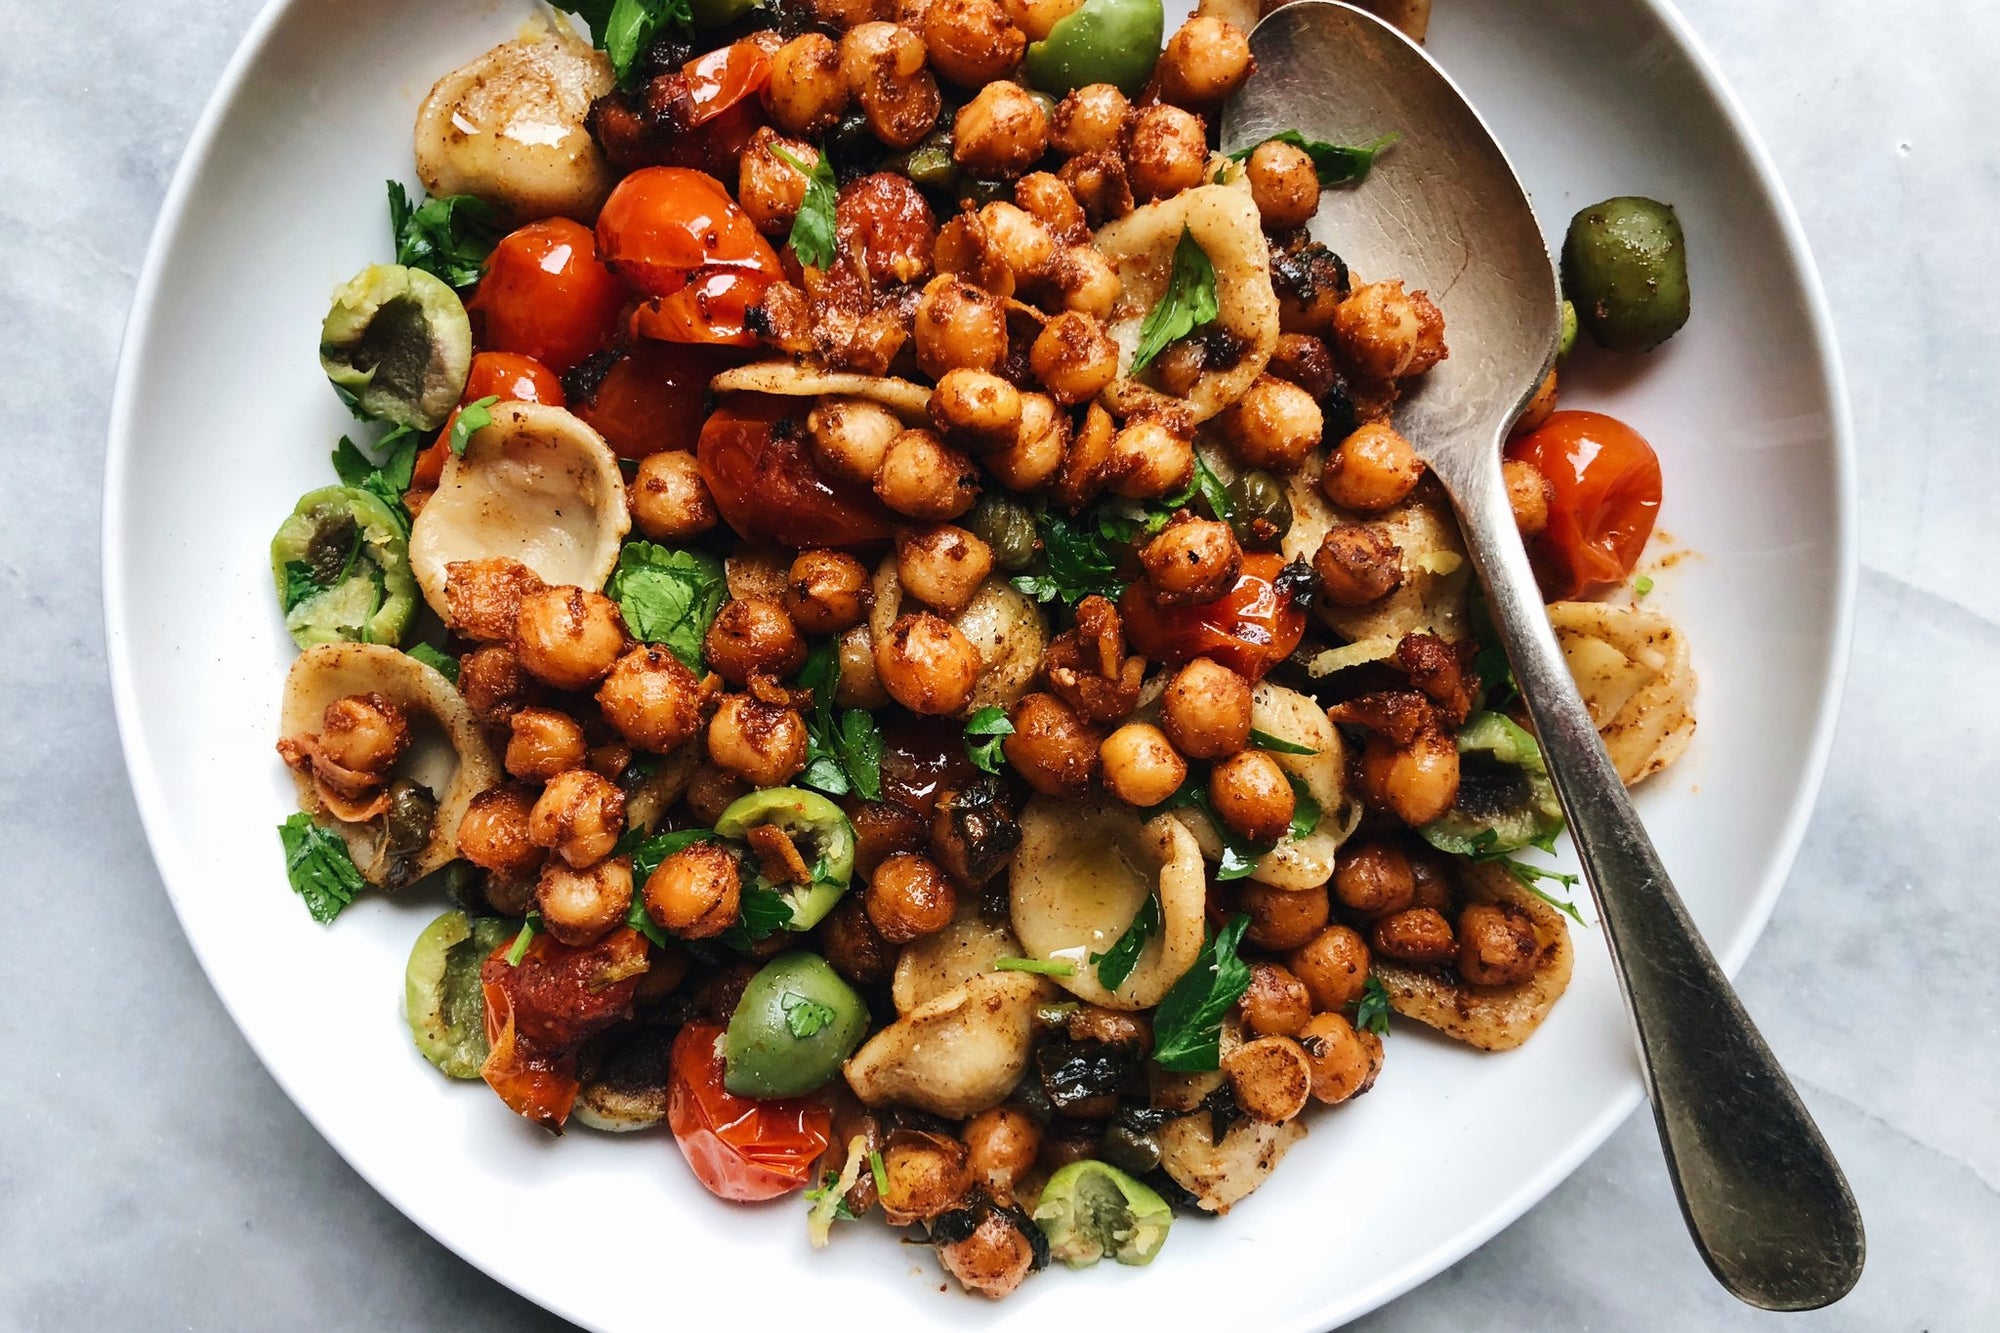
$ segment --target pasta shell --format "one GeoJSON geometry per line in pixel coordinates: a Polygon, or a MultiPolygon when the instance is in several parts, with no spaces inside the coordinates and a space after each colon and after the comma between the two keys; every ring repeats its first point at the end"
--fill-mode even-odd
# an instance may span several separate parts
{"type": "Polygon", "coordinates": [[[1300,1118],[1273,1125],[1245,1119],[1232,1126],[1220,1143],[1213,1142],[1211,1113],[1204,1110],[1168,1121],[1159,1131],[1162,1167],[1175,1182],[1194,1195],[1199,1207],[1211,1213],[1225,1213],[1267,1180],[1285,1154],[1307,1131],[1300,1118]]]}
{"type": "Polygon", "coordinates": [[[1686,751],[1696,727],[1692,706],[1696,683],[1686,639],[1670,620],[1629,607],[1582,601],[1552,603],[1547,609],[1552,627],[1618,775],[1629,787],[1668,767],[1686,751]]]}
{"type": "Polygon", "coordinates": [[[904,947],[898,959],[892,983],[892,1000],[898,1014],[906,1015],[977,976],[991,971],[999,958],[1021,955],[1021,946],[1007,926],[988,923],[973,905],[944,930],[921,938],[904,947]]]}
{"type": "Polygon", "coordinates": [[[1005,1099],[1026,1069],[1035,1032],[1035,1010],[1049,989],[1039,976],[1015,972],[983,972],[920,1005],[874,1035],[847,1062],[844,1075],[856,1096],[868,1106],[906,1106],[954,1119],[971,1116],[1005,1099]]]}
{"type": "MultiPolygon", "coordinates": [[[[1011,708],[1027,691],[1040,668],[1042,654],[1048,643],[1048,626],[1037,604],[998,575],[987,579],[960,613],[950,618],[978,652],[982,666],[963,713],[967,715],[986,707],[1011,708]]],[[[892,554],[879,565],[872,582],[873,604],[867,628],[874,641],[882,639],[906,609],[897,559],[892,554]]]]}
{"type": "Polygon", "coordinates": [[[754,363],[724,371],[713,378],[709,385],[716,393],[742,391],[794,397],[816,397],[827,395],[864,398],[881,404],[913,424],[927,424],[930,389],[906,380],[841,372],[832,372],[786,360],[754,363]]]}
{"type": "Polygon", "coordinates": [[[1318,482],[1325,461],[1316,454],[1287,481],[1287,497],[1292,507],[1293,524],[1280,543],[1285,558],[1311,561],[1328,531],[1344,523],[1367,522],[1379,529],[1402,550],[1403,582],[1393,593],[1363,607],[1340,607],[1318,598],[1314,608],[1320,619],[1347,641],[1386,639],[1393,643],[1409,633],[1428,632],[1452,642],[1470,636],[1469,608],[1473,574],[1457,523],[1447,500],[1433,484],[1420,485],[1404,502],[1376,515],[1356,515],[1332,507],[1321,494],[1318,482]]]}

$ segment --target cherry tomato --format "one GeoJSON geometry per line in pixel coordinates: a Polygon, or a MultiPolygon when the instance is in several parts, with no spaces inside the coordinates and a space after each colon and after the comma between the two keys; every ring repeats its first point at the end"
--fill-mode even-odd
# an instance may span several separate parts
{"type": "Polygon", "coordinates": [[[1208,657],[1256,682],[1300,644],[1306,619],[1279,581],[1285,566],[1282,556],[1266,552],[1245,554],[1236,583],[1222,597],[1204,604],[1161,607],[1144,581],[1130,586],[1120,601],[1120,612],[1134,651],[1174,667],[1197,657],[1208,657]]]}
{"type": "Polygon", "coordinates": [[[760,92],[770,80],[773,64],[770,54],[754,41],[744,40],[707,53],[687,63],[681,72],[687,81],[689,108],[687,123],[690,128],[701,126],[760,92]]]}
{"type": "Polygon", "coordinates": [[[722,1198],[746,1202],[769,1200],[809,1184],[814,1164],[830,1142],[831,1112],[823,1102],[800,1098],[755,1100],[730,1094],[723,1085],[724,1060],[717,1048],[724,1029],[713,1023],[689,1023],[678,1034],[672,1046],[668,1121],[681,1151],[703,1186],[722,1198]]]}
{"type": "MultiPolygon", "coordinates": [[[[543,364],[528,356],[503,352],[479,352],[473,358],[461,404],[472,403],[492,396],[503,401],[535,402],[564,407],[565,395],[559,377],[543,364]]],[[[410,492],[428,494],[439,485],[444,465],[449,455],[449,441],[459,413],[454,409],[434,443],[419,456],[414,468],[410,492]]]]}
{"type": "Polygon", "coordinates": [[[614,190],[600,213],[596,231],[598,256],[634,289],[652,298],[668,298],[681,291],[698,268],[737,268],[772,281],[782,273],[777,254],[715,177],[683,167],[648,167],[627,175],[614,190]]]}
{"type": "Polygon", "coordinates": [[[639,976],[648,969],[647,941],[637,931],[622,927],[584,949],[564,946],[545,933],[536,933],[517,964],[506,960],[513,943],[500,946],[482,963],[481,978],[489,1052],[480,1075],[512,1110],[551,1129],[560,1129],[570,1112],[580,1085],[576,1071],[576,1051],[584,1041],[618,1021],[628,1011],[639,976]]]}
{"type": "Polygon", "coordinates": [[[710,416],[699,437],[697,451],[701,474],[726,522],[744,539],[769,539],[792,547],[851,546],[887,540],[892,530],[892,517],[869,488],[825,477],[814,459],[804,431],[805,401],[774,396],[745,394],[736,396],[710,416]]]}
{"type": "Polygon", "coordinates": [[[760,304],[771,279],[759,273],[731,267],[706,267],[692,271],[683,287],[671,295],[653,299],[638,307],[632,315],[631,330],[635,338],[681,343],[744,347],[756,346],[757,339],[748,326],[748,308],[760,304]]]}
{"type": "Polygon", "coordinates": [[[641,340],[604,363],[594,363],[570,379],[577,391],[569,403],[570,410],[600,433],[620,457],[634,460],[669,449],[693,451],[707,413],[704,404],[710,378],[743,359],[724,349],[641,340]]]}
{"type": "Polygon", "coordinates": [[[505,236],[496,247],[467,311],[472,315],[482,348],[530,356],[560,374],[608,343],[616,334],[628,296],[616,277],[596,256],[596,240],[590,229],[570,219],[557,217],[531,223],[505,236]]]}
{"type": "Polygon", "coordinates": [[[1506,445],[1506,457],[1531,463],[1549,480],[1552,492],[1547,526],[1529,547],[1543,593],[1553,601],[1575,597],[1595,586],[1621,581],[1630,575],[1653,530],[1662,496],[1662,477],[1657,455],[1645,439],[1617,419],[1588,411],[1557,411],[1538,429],[1506,445]]]}

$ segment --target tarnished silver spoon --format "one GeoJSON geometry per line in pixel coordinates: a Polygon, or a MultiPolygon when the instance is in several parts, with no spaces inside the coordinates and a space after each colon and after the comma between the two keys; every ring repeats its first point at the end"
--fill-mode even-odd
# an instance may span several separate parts
{"type": "Polygon", "coordinates": [[[1444,313],[1450,354],[1401,406],[1397,423],[1450,496],[1563,805],[1623,991],[1670,1175],[1695,1244],[1721,1284],[1751,1305],[1774,1310],[1811,1309],[1839,1300],[1859,1279],[1865,1248],[1860,1213],[1828,1146],[1696,930],[1609,761],[1553,635],[1506,497],[1500,466],[1504,436],[1552,363],[1559,337],[1560,299],[1556,274],[1526,193],[1493,137],[1463,95],[1417,46],[1374,16],[1332,0],[1298,0],[1270,13],[1251,35],[1257,70],[1224,112],[1224,151],[1247,148],[1285,129],[1330,142],[1359,143],[1389,129],[1402,136],[1362,189],[1328,191],[1311,230],[1367,276],[1397,276],[1430,293],[1444,313]]]}

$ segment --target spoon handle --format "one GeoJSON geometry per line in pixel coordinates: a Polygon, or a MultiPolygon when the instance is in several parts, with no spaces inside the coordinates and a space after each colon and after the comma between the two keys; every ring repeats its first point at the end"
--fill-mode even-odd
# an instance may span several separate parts
{"type": "Polygon", "coordinates": [[[1637,1039],[1640,1061],[1673,1184],[1697,1247],[1721,1284],[1751,1305],[1777,1310],[1815,1309],[1842,1297],[1858,1279],[1865,1250],[1861,1219],[1845,1180],[1817,1127],[1704,943],[1673,886],[1603,747],[1550,626],[1508,503],[1494,446],[1473,462],[1457,463],[1440,450],[1438,474],[1451,494],[1516,679],[1531,715],[1595,901],[1637,1039]]]}

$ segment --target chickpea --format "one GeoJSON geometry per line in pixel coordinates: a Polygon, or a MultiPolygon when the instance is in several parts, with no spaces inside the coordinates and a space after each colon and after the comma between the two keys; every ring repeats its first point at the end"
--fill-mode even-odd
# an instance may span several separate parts
{"type": "Polygon", "coordinates": [[[720,934],[734,924],[740,912],[741,872],[736,856],[716,843],[703,842],[681,849],[665,859],[648,878],[643,888],[643,901],[647,914],[660,929],[683,939],[707,939],[720,934]]]}
{"type": "Polygon", "coordinates": [[[820,24],[835,31],[849,29],[868,22],[885,22],[895,19],[899,6],[896,0],[809,0],[805,7],[820,24]]]}
{"type": "Polygon", "coordinates": [[[1510,429],[1509,439],[1517,438],[1532,432],[1544,424],[1556,408],[1558,397],[1557,371],[1552,366],[1539,383],[1535,394],[1510,429]]]}
{"type": "Polygon", "coordinates": [[[1244,1025],[1260,1036],[1295,1035],[1305,1027],[1313,1012],[1312,1000],[1306,984],[1285,967],[1274,963],[1257,962],[1250,964],[1251,980],[1240,1002],[1244,1025]]]}
{"type": "Polygon", "coordinates": [[[838,641],[840,672],[836,701],[841,707],[873,710],[888,705],[890,697],[877,669],[872,635],[868,625],[860,624],[840,634],[838,641]]]}
{"type": "Polygon", "coordinates": [[[866,614],[869,598],[869,576],[866,567],[853,555],[831,550],[803,550],[794,560],[789,571],[780,606],[798,628],[812,634],[834,633],[857,625],[866,614]]]}
{"type": "Polygon", "coordinates": [[[1058,295],[1063,309],[1092,317],[1101,321],[1110,318],[1123,291],[1122,280],[1108,259],[1092,245],[1077,243],[1059,252],[1052,265],[1049,282],[1058,295]]]}
{"type": "Polygon", "coordinates": [[[1127,722],[1103,741],[1099,751],[1104,784],[1119,800],[1141,809],[1155,806],[1179,789],[1187,776],[1187,765],[1158,727],[1142,722],[1127,722]]]}
{"type": "Polygon", "coordinates": [[[1070,420],[1047,395],[1031,393],[1022,395],[1022,417],[1015,441],[1007,448],[985,456],[984,465],[1004,486],[1020,492],[1030,492],[1042,488],[1059,470],[1069,446],[1070,420]]]}
{"type": "Polygon", "coordinates": [[[1441,853],[1423,846],[1409,855],[1414,887],[1411,906],[1427,907],[1450,916],[1456,893],[1454,876],[1449,860],[1441,853]]]}
{"type": "Polygon", "coordinates": [[[929,430],[913,429],[902,431],[893,441],[873,485],[876,494],[890,509],[912,518],[935,521],[957,518],[971,508],[979,496],[979,470],[970,457],[944,444],[929,430]]]}
{"type": "Polygon", "coordinates": [[[524,668],[537,678],[558,689],[581,690],[597,683],[608,673],[626,647],[627,637],[619,606],[600,594],[575,587],[549,587],[524,596],[516,624],[515,648],[524,668]]]}
{"type": "Polygon", "coordinates": [[[1323,1103],[1339,1104],[1368,1090],[1380,1070],[1382,1058],[1381,1040],[1372,1033],[1358,1032],[1346,1017],[1334,1011],[1317,1014],[1300,1034],[1299,1041],[1310,1063],[1312,1096],[1323,1103]]]}
{"type": "Polygon", "coordinates": [[[953,143],[954,160],[964,169],[989,178],[1011,178],[1023,175],[1048,148],[1050,119],[1040,103],[1018,84],[1005,80],[988,83],[958,112],[954,122],[953,143]]]}
{"type": "Polygon", "coordinates": [[[1424,373],[1448,354],[1443,338],[1443,315],[1425,292],[1406,293],[1400,279],[1357,286],[1334,312],[1333,341],[1343,360],[1367,380],[1389,380],[1409,377],[1424,373]]]}
{"type": "Polygon", "coordinates": [[[1280,336],[1267,365],[1268,373],[1302,388],[1317,401],[1325,398],[1343,383],[1327,344],[1320,338],[1306,333],[1285,333],[1280,336]]]}
{"type": "Polygon", "coordinates": [[[1332,925],[1286,955],[1286,964],[1305,987],[1315,1010],[1337,1011],[1361,998],[1369,972],[1370,953],[1367,943],[1357,931],[1346,925],[1332,925]]]}
{"type": "Polygon", "coordinates": [[[805,200],[809,171],[819,162],[819,151],[807,142],[785,137],[764,126],[755,133],[739,159],[738,202],[757,229],[769,236],[786,236],[805,200]],[[804,165],[804,172],[780,156],[781,151],[804,165]]]}
{"type": "Polygon", "coordinates": [[[1281,472],[1296,471],[1321,440],[1325,422],[1320,407],[1307,392],[1290,382],[1262,373],[1243,396],[1222,413],[1223,430],[1237,456],[1248,466],[1281,472]]]}
{"type": "Polygon", "coordinates": [[[1015,185],[1015,202],[1045,227],[1055,241],[1068,246],[1088,242],[1088,222],[1073,192],[1055,174],[1045,171],[1031,173],[1021,178],[1015,185]]]}
{"type": "Polygon", "coordinates": [[[1396,844],[1383,841],[1365,841],[1350,844],[1344,849],[1337,865],[1332,883],[1333,891],[1344,907],[1364,917],[1375,917],[1400,911],[1410,906],[1414,893],[1414,881],[1409,859],[1396,844]]]}
{"type": "Polygon", "coordinates": [[[539,863],[521,878],[488,872],[484,874],[480,886],[480,895],[489,909],[499,916],[521,917],[534,908],[539,867],[539,863]]]}
{"type": "Polygon", "coordinates": [[[517,561],[505,557],[448,562],[445,596],[447,625],[461,636],[482,643],[505,643],[513,641],[521,602],[527,594],[547,587],[537,574],[517,561]]]}
{"type": "Polygon", "coordinates": [[[863,398],[824,397],[808,413],[807,428],[816,461],[831,477],[861,484],[871,483],[880,469],[891,443],[904,428],[900,419],[883,405],[863,398]]]}
{"type": "Polygon", "coordinates": [[[1184,489],[1193,474],[1194,458],[1192,442],[1155,419],[1134,417],[1118,430],[1112,441],[1112,490],[1118,495],[1136,499],[1153,499],[1184,489]]]}
{"type": "Polygon", "coordinates": [[[1242,550],[1233,530],[1226,522],[1193,518],[1183,513],[1140,550],[1139,559],[1162,606],[1211,602],[1232,588],[1241,570],[1242,550]]]}
{"type": "Polygon", "coordinates": [[[849,90],[842,72],[839,49],[833,39],[819,32],[807,32],[785,43],[774,55],[770,80],[759,96],[764,107],[778,127],[793,135],[816,135],[832,128],[848,105],[849,90]]]}
{"type": "Polygon", "coordinates": [[[1070,188],[1093,227],[1126,216],[1134,209],[1134,194],[1124,158],[1118,152],[1089,152],[1072,158],[1063,164],[1058,173],[1059,179],[1070,188]]]}
{"type": "Polygon", "coordinates": [[[720,515],[700,473],[694,454],[677,449],[651,454],[639,462],[636,474],[627,489],[628,505],[634,525],[645,538],[658,542],[681,543],[715,527],[720,515]]]}
{"type": "Polygon", "coordinates": [[[460,657],[458,687],[474,717],[486,726],[504,727],[513,713],[541,695],[541,687],[526,671],[513,648],[500,644],[488,644],[460,657]]]}
{"type": "Polygon", "coordinates": [[[872,987],[889,981],[895,968],[898,953],[878,932],[868,918],[860,895],[847,894],[824,919],[820,934],[821,947],[828,962],[841,976],[860,987],[872,987]]]}
{"type": "Polygon", "coordinates": [[[545,928],[562,944],[578,947],[587,946],[625,920],[633,898],[633,873],[629,858],[618,857],[579,870],[553,858],[541,869],[535,897],[545,928]]]}
{"type": "Polygon", "coordinates": [[[586,754],[585,767],[610,781],[618,782],[632,763],[635,756],[635,748],[622,740],[611,740],[590,748],[586,754]]]}
{"type": "Polygon", "coordinates": [[[927,51],[921,38],[908,28],[888,22],[866,22],[850,28],[841,38],[839,49],[842,76],[876,138],[893,148],[911,148],[933,129],[943,104],[935,79],[927,67],[927,51]]]}
{"type": "Polygon", "coordinates": [[[1419,734],[1409,746],[1399,748],[1381,735],[1370,736],[1363,750],[1363,781],[1373,798],[1414,828],[1441,817],[1456,800],[1459,781],[1458,753],[1451,738],[1434,730],[1419,734]]]}
{"type": "Polygon", "coordinates": [[[1031,370],[1056,401],[1065,405],[1075,405],[1092,399],[1117,377],[1119,348],[1100,321],[1088,313],[1068,312],[1057,315],[1044,325],[1031,346],[1029,357],[1031,370]]]}
{"type": "Polygon", "coordinates": [[[711,721],[706,737],[710,761],[739,775],[756,788],[778,787],[805,768],[809,743],[805,723],[797,710],[768,704],[747,694],[725,696],[711,721]]]}
{"type": "Polygon", "coordinates": [[[1368,524],[1342,524],[1329,529],[1312,561],[1321,594],[1332,605],[1351,607],[1366,606],[1396,590],[1403,583],[1402,550],[1378,528],[1368,524]]]}
{"type": "Polygon", "coordinates": [[[921,612],[902,615],[875,649],[875,668],[885,689],[896,702],[919,715],[947,715],[959,712],[969,699],[982,665],[977,649],[953,623],[933,614],[921,612]]]}
{"type": "Polygon", "coordinates": [[[1409,963],[1435,965],[1452,961],[1458,953],[1458,946],[1451,924],[1441,913],[1431,908],[1410,908],[1380,918],[1371,927],[1372,947],[1384,956],[1409,963]]]}
{"type": "Polygon", "coordinates": [[[640,645],[622,657],[595,695],[605,720],[632,746],[654,753],[667,753],[687,743],[700,732],[702,723],[702,691],[696,676],[669,650],[658,645],[640,645]]]}
{"type": "Polygon", "coordinates": [[[1020,206],[1004,201],[994,201],[981,208],[978,216],[993,244],[1018,283],[1032,282],[1046,276],[1057,252],[1056,239],[1041,221],[1020,206]]]}
{"type": "Polygon", "coordinates": [[[967,1167],[972,1183],[1004,1201],[1011,1199],[1018,1183],[1033,1166],[1040,1151],[1043,1136],[1040,1125],[1022,1109],[1007,1104],[986,1109],[967,1122],[960,1134],[967,1147],[967,1167]]]}
{"type": "Polygon", "coordinates": [[[1134,117],[1126,159],[1127,174],[1135,197],[1142,201],[1167,197],[1205,183],[1208,159],[1206,128],[1201,117],[1175,106],[1162,104],[1145,107],[1134,117]]]}
{"type": "Polygon", "coordinates": [[[1472,985],[1513,985],[1526,981],[1534,973],[1540,949],[1530,918],[1520,909],[1497,903],[1472,903],[1460,913],[1457,926],[1458,943],[1457,964],[1461,976],[1472,985]]]}
{"type": "Polygon", "coordinates": [[[1423,475],[1424,465],[1406,439],[1385,422],[1373,422],[1360,426],[1333,450],[1321,478],[1322,491],[1331,502],[1343,508],[1376,513],[1399,503],[1409,495],[1423,475]]]}
{"type": "Polygon", "coordinates": [[[1081,796],[1098,774],[1100,737],[1069,705],[1053,694],[1031,693],[1019,700],[1010,712],[1015,732],[1002,740],[1002,751],[1009,762],[1035,790],[1047,796],[1068,797],[1081,796]]]}
{"type": "Polygon", "coordinates": [[[1019,65],[1025,53],[1026,36],[1009,21],[1006,8],[995,0],[932,0],[922,23],[922,33],[931,63],[946,79],[970,89],[1004,78],[1019,65]]]}
{"type": "Polygon", "coordinates": [[[1221,1068],[1240,1108],[1253,1119],[1267,1124],[1280,1124],[1297,1116],[1306,1107],[1312,1088],[1312,1067],[1301,1044],[1287,1036],[1260,1036],[1240,1044],[1221,1058],[1221,1068]]]}
{"type": "Polygon", "coordinates": [[[1214,109],[1234,94],[1250,73],[1253,64],[1248,38],[1241,28],[1221,18],[1198,15],[1187,20],[1168,40],[1155,70],[1162,98],[1170,103],[1197,109],[1214,109]]]}
{"type": "Polygon", "coordinates": [[[992,371],[999,366],[1007,351],[1005,308],[1001,299],[956,277],[941,274],[926,285],[917,304],[913,333],[920,369],[935,380],[948,371],[960,367],[992,371]]]}
{"type": "Polygon", "coordinates": [[[531,836],[530,821],[536,798],[522,787],[510,785],[490,789],[473,798],[461,819],[456,837],[459,854],[476,866],[508,880],[532,879],[545,859],[545,851],[531,836]]]}
{"type": "Polygon", "coordinates": [[[1549,517],[1549,508],[1553,495],[1553,488],[1545,475],[1531,462],[1510,459],[1503,462],[1502,471],[1509,503],[1519,532],[1525,538],[1535,537],[1545,530],[1549,517]]]}
{"type": "Polygon", "coordinates": [[[588,749],[582,727],[567,714],[546,708],[531,707],[518,710],[509,721],[510,735],[505,751],[504,767],[511,776],[530,782],[547,782],[562,772],[584,766],[588,749]]]}
{"type": "Polygon", "coordinates": [[[885,941],[898,946],[937,932],[950,923],[957,909],[957,893],[948,876],[931,859],[912,853],[897,853],[884,860],[876,869],[865,891],[864,904],[868,919],[885,941]]]}
{"type": "Polygon", "coordinates": [[[729,805],[750,791],[749,784],[736,774],[704,762],[699,765],[691,779],[684,798],[689,810],[701,826],[712,827],[729,805]]]}
{"type": "Polygon", "coordinates": [[[981,454],[1011,446],[1018,435],[1021,422],[1021,395],[1012,383],[988,371],[960,368],[947,371],[938,381],[929,401],[929,412],[934,425],[956,443],[981,454]]]}
{"type": "Polygon", "coordinates": [[[1284,772],[1271,755],[1259,750],[1245,750],[1217,763],[1211,771],[1208,786],[1211,801],[1222,822],[1252,842],[1273,842],[1287,835],[1295,811],[1296,797],[1284,772]]]}
{"type": "Polygon", "coordinates": [[[731,599],[721,606],[704,637],[703,655],[709,667],[731,684],[742,686],[754,673],[783,678],[802,668],[807,654],[804,640],[780,603],[755,597],[731,599]]]}
{"type": "Polygon", "coordinates": [[[1091,153],[1122,154],[1133,113],[1130,101],[1120,89],[1110,83],[1097,83],[1075,89],[1060,101],[1051,119],[1051,140],[1057,152],[1070,157],[1091,153]]]}
{"type": "Polygon", "coordinates": [[[1209,659],[1197,658],[1183,666],[1170,681],[1161,699],[1163,729],[1178,750],[1194,759],[1222,759],[1248,747],[1251,718],[1251,686],[1243,676],[1209,659]]]}
{"type": "Polygon", "coordinates": [[[625,793],[615,784],[588,769],[575,769],[552,778],[534,805],[529,817],[529,833],[535,844],[553,851],[573,867],[587,867],[609,856],[625,827],[625,793]]]}
{"type": "Polygon", "coordinates": [[[323,709],[316,759],[332,764],[349,775],[365,779],[385,777],[408,750],[410,735],[408,722],[401,707],[378,693],[349,695],[332,701],[323,709]]]}
{"type": "Polygon", "coordinates": [[[954,615],[967,605],[995,566],[993,551],[987,543],[967,530],[946,523],[901,529],[897,536],[898,573],[901,586],[912,596],[946,615],[954,615]]]}
{"type": "Polygon", "coordinates": [[[888,1143],[881,1151],[884,1183],[880,1198],[886,1219],[894,1226],[904,1226],[938,1216],[958,1204],[966,1187],[965,1147],[958,1140],[936,1135],[912,1135],[888,1143]]]}
{"type": "Polygon", "coordinates": [[[1264,226],[1273,231],[1301,227],[1318,211],[1321,189],[1315,165],[1302,148],[1273,139],[1256,146],[1245,165],[1246,178],[1264,226]]]}

